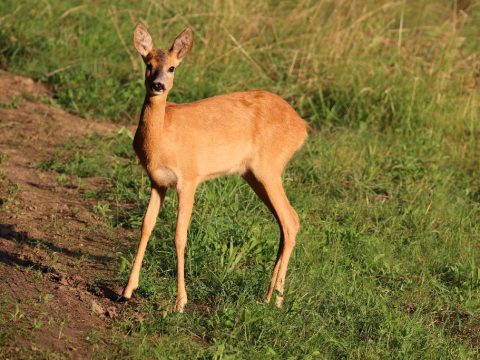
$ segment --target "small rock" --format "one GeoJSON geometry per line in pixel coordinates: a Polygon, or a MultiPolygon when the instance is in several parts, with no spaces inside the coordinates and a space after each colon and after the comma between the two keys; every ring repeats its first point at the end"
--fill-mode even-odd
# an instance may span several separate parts
{"type": "Polygon", "coordinates": [[[408,301],[404,303],[404,310],[408,313],[413,313],[415,310],[415,306],[412,302],[408,301]]]}
{"type": "Polygon", "coordinates": [[[94,300],[92,300],[91,303],[91,310],[98,315],[104,315],[105,311],[103,307],[94,300]]]}
{"type": "Polygon", "coordinates": [[[61,274],[53,274],[52,277],[53,280],[59,284],[64,286],[68,285],[68,280],[65,275],[61,274]]]}
{"type": "Polygon", "coordinates": [[[145,318],[145,313],[141,312],[137,312],[135,315],[135,317],[136,319],[141,321],[142,320],[145,318]]]}
{"type": "Polygon", "coordinates": [[[62,275],[60,275],[58,282],[60,284],[66,286],[68,285],[68,281],[66,277],[62,275]]]}
{"type": "Polygon", "coordinates": [[[117,316],[116,308],[113,306],[109,307],[108,307],[106,311],[106,315],[111,318],[113,318],[117,316]]]}

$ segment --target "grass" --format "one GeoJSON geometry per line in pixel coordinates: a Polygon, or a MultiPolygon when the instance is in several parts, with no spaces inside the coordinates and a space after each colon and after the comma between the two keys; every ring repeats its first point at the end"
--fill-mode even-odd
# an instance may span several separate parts
{"type": "MultiPolygon", "coordinates": [[[[289,197],[301,216],[302,228],[287,276],[286,306],[283,311],[262,304],[278,242],[278,230],[271,216],[240,179],[232,177],[215,180],[199,187],[189,235],[186,264],[190,309],[186,314],[172,314],[167,311],[175,296],[175,258],[171,242],[175,220],[176,198],[170,191],[147,251],[137,296],[142,317],[127,312],[114,323],[112,335],[116,356],[139,358],[474,358],[480,351],[480,292],[479,71],[480,5],[472,1],[381,2],[362,0],[352,4],[348,1],[227,3],[143,2],[134,7],[124,2],[80,5],[68,1],[51,4],[5,2],[1,4],[0,59],[5,68],[50,82],[60,105],[83,115],[135,123],[143,96],[141,65],[130,44],[131,30],[138,19],[146,21],[164,48],[185,25],[194,27],[196,43],[193,53],[177,74],[172,100],[185,102],[220,93],[262,87],[286,97],[314,127],[310,139],[286,172],[285,181],[289,197]]],[[[63,145],[54,157],[39,165],[45,170],[81,177],[104,176],[109,182],[107,188],[87,194],[99,200],[99,209],[109,225],[139,228],[148,197],[148,184],[136,161],[126,132],[110,137],[94,136],[63,145]]],[[[118,258],[118,281],[125,282],[134,255],[133,251],[118,258]]]]}
{"type": "MultiPolygon", "coordinates": [[[[139,292],[141,311],[147,315],[141,320],[127,314],[118,326],[115,338],[122,347],[121,354],[143,357],[160,356],[167,350],[189,357],[221,354],[250,358],[261,354],[284,357],[294,354],[320,354],[327,357],[426,357],[464,357],[478,350],[479,309],[478,296],[480,283],[477,244],[479,204],[469,197],[461,179],[436,146],[425,146],[425,138],[404,139],[405,147],[391,149],[398,137],[379,135],[375,140],[366,136],[365,131],[329,130],[317,132],[289,170],[286,180],[292,201],[301,213],[303,228],[290,272],[286,309],[282,312],[261,303],[276,250],[278,234],[274,222],[246,185],[236,178],[220,179],[202,186],[198,192],[195,211],[190,230],[187,257],[188,288],[193,310],[185,315],[173,315],[166,312],[175,296],[175,260],[171,240],[174,228],[176,199],[170,192],[145,259],[139,292]],[[419,143],[429,162],[419,161],[419,143]],[[312,161],[318,153],[324,154],[322,163],[312,161]],[[349,158],[352,153],[358,154],[358,158],[349,158]]],[[[120,165],[124,160],[120,158],[110,168],[111,185],[106,195],[111,204],[140,201],[135,208],[124,211],[122,207],[111,209],[112,223],[138,228],[147,200],[146,188],[139,175],[120,165]]],[[[119,282],[127,279],[134,251],[120,261],[119,282]]],[[[105,139],[104,144],[130,141],[123,133],[115,139],[105,139]]]]}

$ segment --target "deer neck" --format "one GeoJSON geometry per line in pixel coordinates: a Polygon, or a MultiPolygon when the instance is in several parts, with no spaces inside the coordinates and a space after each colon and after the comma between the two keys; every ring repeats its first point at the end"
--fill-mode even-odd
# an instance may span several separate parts
{"type": "Polygon", "coordinates": [[[141,127],[152,131],[161,130],[163,127],[166,105],[166,96],[162,96],[148,97],[148,95],[145,99],[140,120],[139,127],[141,127]]]}
{"type": "Polygon", "coordinates": [[[135,136],[133,146],[142,164],[148,171],[150,167],[155,165],[155,155],[158,151],[162,140],[162,132],[164,127],[164,123],[166,104],[166,95],[151,97],[146,96],[144,103],[138,127],[135,136]]]}

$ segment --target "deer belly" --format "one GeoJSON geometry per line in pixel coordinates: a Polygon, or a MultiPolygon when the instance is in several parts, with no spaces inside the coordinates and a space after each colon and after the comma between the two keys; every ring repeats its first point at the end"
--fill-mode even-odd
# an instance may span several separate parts
{"type": "Polygon", "coordinates": [[[243,174],[246,170],[247,159],[250,152],[249,146],[226,146],[224,147],[214,147],[204,152],[198,160],[197,166],[201,173],[200,177],[205,180],[224,175],[236,173],[243,174]]]}
{"type": "Polygon", "coordinates": [[[172,187],[176,185],[177,181],[177,177],[173,171],[168,168],[164,167],[160,167],[148,172],[150,178],[157,186],[166,187],[172,187]]]}

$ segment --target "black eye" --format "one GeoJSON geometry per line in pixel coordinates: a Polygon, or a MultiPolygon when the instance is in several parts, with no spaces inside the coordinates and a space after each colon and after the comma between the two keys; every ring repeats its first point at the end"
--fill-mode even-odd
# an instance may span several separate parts
{"type": "Polygon", "coordinates": [[[173,73],[175,69],[175,68],[176,67],[172,66],[168,68],[168,72],[173,73]]]}
{"type": "Polygon", "coordinates": [[[152,70],[152,66],[149,62],[146,66],[147,70],[151,71],[152,70]]]}

